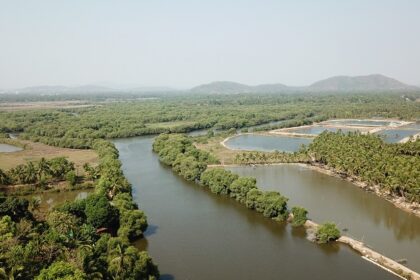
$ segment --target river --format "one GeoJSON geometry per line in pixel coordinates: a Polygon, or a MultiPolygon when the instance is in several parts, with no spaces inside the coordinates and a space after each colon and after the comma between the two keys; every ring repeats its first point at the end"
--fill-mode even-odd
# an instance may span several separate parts
{"type": "Polygon", "coordinates": [[[149,226],[146,232],[146,238],[136,245],[141,248],[146,248],[159,266],[163,279],[317,279],[397,279],[395,276],[362,259],[359,255],[346,246],[338,244],[320,246],[307,240],[301,228],[294,229],[287,225],[278,223],[244,207],[229,198],[215,195],[177,176],[168,168],[162,165],[151,149],[153,137],[139,137],[114,141],[119,151],[124,173],[133,186],[133,194],[139,205],[148,215],[149,226]]]}

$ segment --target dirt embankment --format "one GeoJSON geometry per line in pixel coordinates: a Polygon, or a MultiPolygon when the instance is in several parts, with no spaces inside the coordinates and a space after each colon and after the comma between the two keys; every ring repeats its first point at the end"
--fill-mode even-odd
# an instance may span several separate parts
{"type": "MultiPolygon", "coordinates": [[[[352,238],[346,236],[342,236],[336,241],[345,244],[349,246],[360,254],[363,258],[396,275],[403,279],[416,280],[420,280],[420,274],[389,258],[369,248],[363,243],[352,238]]],[[[309,238],[313,236],[319,226],[318,224],[308,219],[304,225],[307,230],[309,238]]]]}

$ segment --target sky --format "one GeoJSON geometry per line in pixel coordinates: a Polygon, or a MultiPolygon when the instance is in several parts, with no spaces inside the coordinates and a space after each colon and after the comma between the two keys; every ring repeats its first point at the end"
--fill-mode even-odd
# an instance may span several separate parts
{"type": "Polygon", "coordinates": [[[252,85],[266,83],[282,83],[294,86],[308,85],[318,80],[337,75],[362,75],[380,73],[410,84],[420,85],[420,0],[356,0],[348,1],[326,0],[248,0],[148,0],[0,0],[0,89],[45,85],[64,85],[71,86],[93,84],[121,87],[142,86],[168,86],[176,88],[186,88],[213,81],[234,81],[252,85]]]}

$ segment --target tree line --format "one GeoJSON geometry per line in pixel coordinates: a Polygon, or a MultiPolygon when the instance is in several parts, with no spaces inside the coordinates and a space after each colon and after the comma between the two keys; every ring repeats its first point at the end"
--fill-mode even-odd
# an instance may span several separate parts
{"type": "Polygon", "coordinates": [[[322,132],[309,146],[308,153],[314,160],[348,176],[356,176],[371,185],[377,185],[382,189],[395,195],[404,197],[410,201],[420,202],[420,156],[420,140],[403,144],[392,144],[384,143],[380,137],[375,135],[369,134],[365,135],[358,132],[342,133],[322,132]]]}
{"type": "Polygon", "coordinates": [[[22,198],[0,195],[0,276],[16,279],[158,279],[159,271],[146,251],[140,251],[130,243],[135,240],[142,237],[147,227],[147,219],[143,211],[139,210],[131,195],[131,187],[122,172],[117,150],[112,143],[104,140],[95,140],[93,146],[99,155],[100,161],[96,175],[95,192],[84,199],[68,202],[58,206],[49,212],[45,220],[36,219],[33,214],[33,208],[30,201],[22,198]]]}
{"type": "Polygon", "coordinates": [[[31,161],[25,164],[21,164],[6,171],[0,170],[0,185],[34,184],[41,186],[44,186],[49,183],[56,181],[61,181],[66,179],[74,185],[76,177],[74,163],[63,157],[57,157],[49,160],[42,158],[38,161],[31,161]]]}

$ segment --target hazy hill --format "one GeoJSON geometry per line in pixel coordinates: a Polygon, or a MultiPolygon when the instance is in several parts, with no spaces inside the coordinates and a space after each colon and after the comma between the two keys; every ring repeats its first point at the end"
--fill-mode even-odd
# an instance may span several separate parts
{"type": "Polygon", "coordinates": [[[378,91],[382,90],[389,91],[401,90],[414,89],[414,87],[405,84],[395,79],[387,77],[383,75],[377,74],[372,75],[362,76],[337,76],[316,82],[307,88],[311,90],[322,91],[378,91]]]}
{"type": "Polygon", "coordinates": [[[387,77],[383,75],[375,74],[374,75],[360,76],[337,76],[316,82],[309,86],[297,87],[292,87],[281,84],[265,84],[253,86],[232,82],[225,81],[221,82],[214,82],[207,84],[200,85],[191,89],[190,92],[201,93],[210,93],[228,94],[237,93],[271,93],[294,92],[326,92],[330,91],[341,92],[359,91],[357,92],[380,91],[391,91],[420,90],[420,88],[408,85],[392,78],[387,77]]]}
{"type": "MultiPolygon", "coordinates": [[[[353,91],[358,92],[393,91],[420,91],[420,87],[411,86],[403,83],[395,79],[378,74],[373,75],[359,76],[337,76],[318,81],[309,86],[293,87],[278,83],[274,84],[263,84],[254,86],[228,81],[218,81],[200,85],[192,88],[188,91],[193,93],[214,94],[260,93],[280,93],[303,92],[349,92],[353,91]]],[[[69,94],[74,93],[78,94],[89,93],[153,93],[185,92],[185,90],[181,90],[168,87],[125,87],[111,86],[85,85],[83,86],[70,87],[62,86],[40,86],[0,91],[0,93],[19,93],[42,94],[54,95],[57,94],[69,94]]]]}
{"type": "Polygon", "coordinates": [[[225,81],[217,81],[219,82],[214,82],[207,84],[200,85],[191,89],[190,92],[201,93],[214,93],[225,94],[246,93],[273,93],[286,91],[290,88],[282,84],[264,84],[255,86],[251,86],[243,84],[233,82],[225,81]]]}

